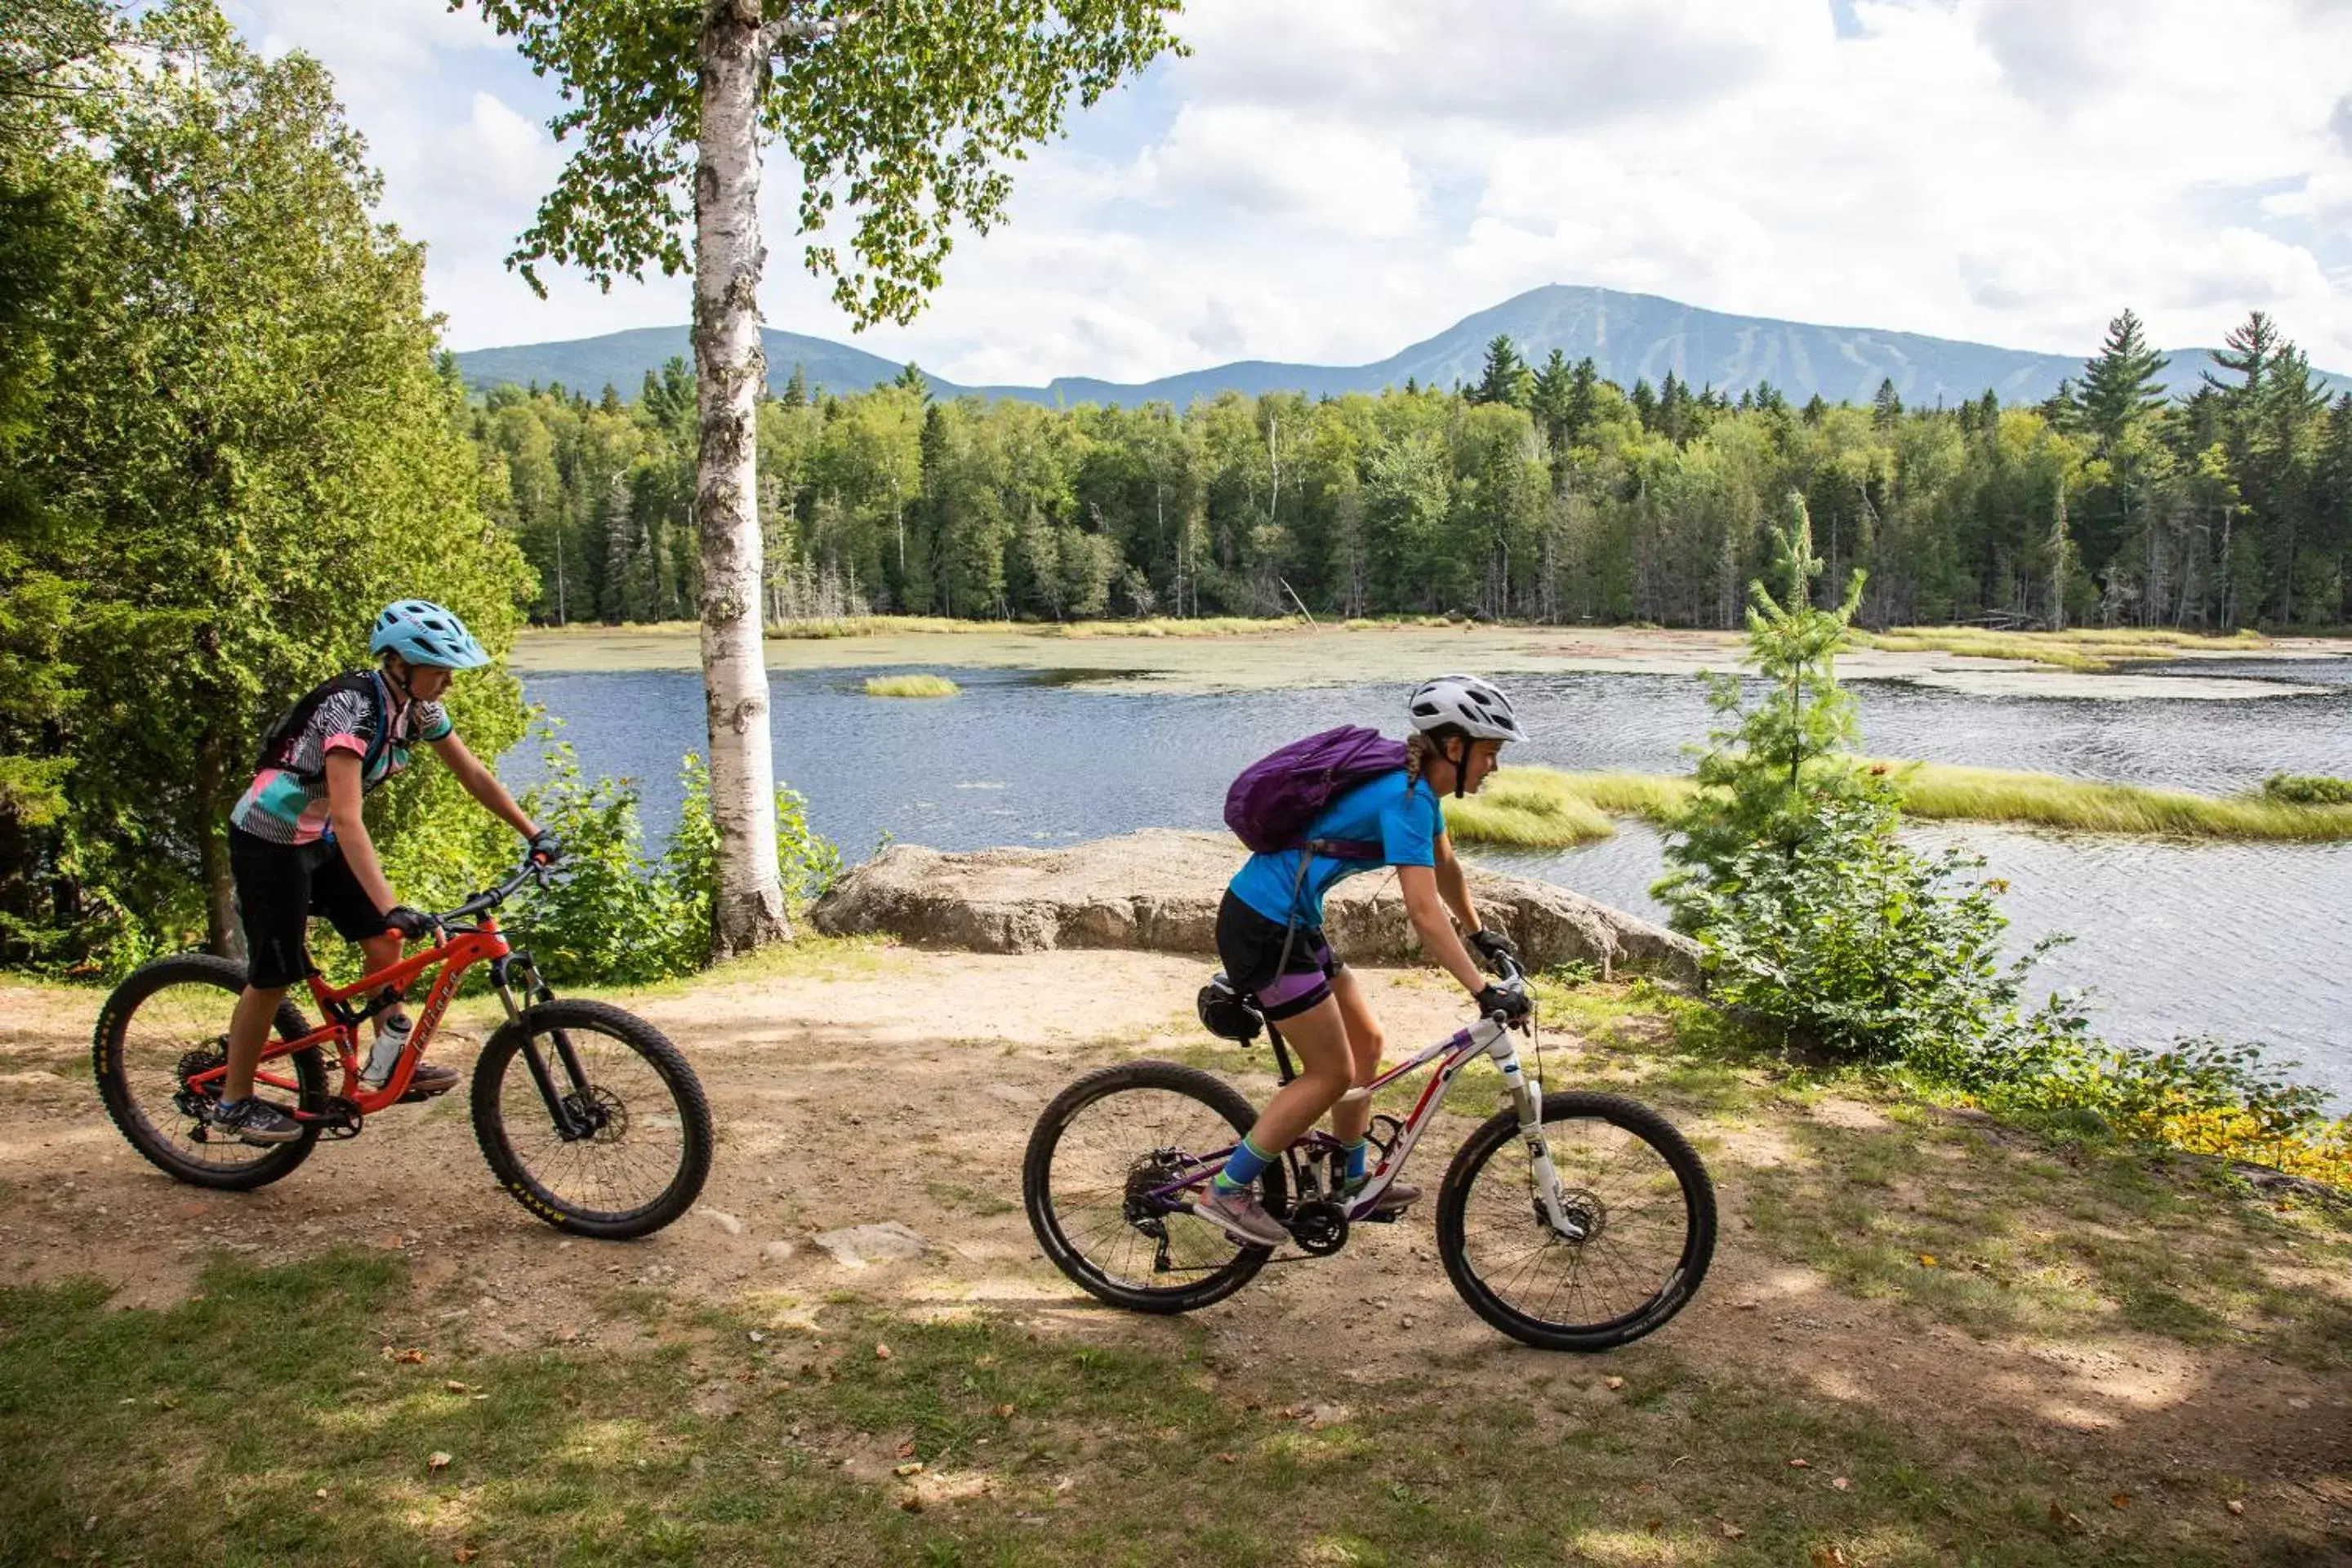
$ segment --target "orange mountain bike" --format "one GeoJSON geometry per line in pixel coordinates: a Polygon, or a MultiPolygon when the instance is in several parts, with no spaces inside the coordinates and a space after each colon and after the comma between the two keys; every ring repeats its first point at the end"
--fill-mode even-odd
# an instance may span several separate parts
{"type": "Polygon", "coordinates": [[[502,1187],[540,1218],[569,1233],[604,1238],[637,1237],[661,1228],[691,1207],[709,1173],[714,1130],[702,1088],[680,1050],[650,1024],[602,1002],[555,999],[527,952],[509,947],[493,912],[527,883],[544,881],[548,868],[529,859],[501,884],[435,918],[441,931],[435,945],[341,989],[329,986],[314,969],[307,981],[325,1023],[313,1026],[289,999],[281,1003],[255,1083],[303,1126],[298,1142],[255,1148],[209,1126],[202,1112],[219,1094],[226,1068],[226,1019],[246,979],[243,966],[215,955],[189,954],[155,961],[132,973],[107,999],[94,1034],[94,1066],[100,1092],[112,1120],[139,1153],[177,1180],[215,1189],[247,1191],[287,1176],[321,1140],[357,1137],[370,1117],[408,1098],[415,1069],[467,971],[484,962],[508,1016],[482,1048],[472,1073],[470,1114],[480,1148],[502,1187]],[[410,984],[437,969],[407,1045],[382,1089],[362,1086],[363,1025],[395,1004],[410,984]],[[340,1067],[340,1088],[330,1091],[330,1071],[340,1067]]]}

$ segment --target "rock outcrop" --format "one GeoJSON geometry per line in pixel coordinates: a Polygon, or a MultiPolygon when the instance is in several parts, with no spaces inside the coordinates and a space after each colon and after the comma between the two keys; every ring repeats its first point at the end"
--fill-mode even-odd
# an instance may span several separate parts
{"type": "MultiPolygon", "coordinates": [[[[1059,848],[1002,847],[956,853],[897,844],[845,875],[812,912],[817,930],[833,934],[887,933],[908,942],[1005,953],[1072,947],[1110,947],[1213,955],[1216,906],[1242,853],[1223,835],[1157,829],[1059,848]]],[[[1510,936],[1531,968],[1580,961],[1609,973],[1632,968],[1687,984],[1697,978],[1697,947],[1685,937],[1558,886],[1471,868],[1469,880],[1483,920],[1510,936]]],[[[1326,900],[1327,930],[1343,957],[1370,963],[1406,962],[1418,949],[1392,876],[1370,874],[1349,879],[1326,900]]]]}

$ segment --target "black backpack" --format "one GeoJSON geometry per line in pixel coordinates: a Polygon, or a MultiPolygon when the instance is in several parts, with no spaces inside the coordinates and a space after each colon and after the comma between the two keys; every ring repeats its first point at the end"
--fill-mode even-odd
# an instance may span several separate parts
{"type": "Polygon", "coordinates": [[[292,770],[288,756],[319,707],[328,699],[341,692],[362,691],[367,695],[375,720],[362,759],[362,782],[369,778],[391,741],[391,716],[376,695],[377,679],[372,672],[357,671],[340,675],[317,686],[279,714],[266,729],[259,745],[255,771],[273,769],[293,772],[307,784],[316,784],[323,776],[323,769],[292,770]]]}

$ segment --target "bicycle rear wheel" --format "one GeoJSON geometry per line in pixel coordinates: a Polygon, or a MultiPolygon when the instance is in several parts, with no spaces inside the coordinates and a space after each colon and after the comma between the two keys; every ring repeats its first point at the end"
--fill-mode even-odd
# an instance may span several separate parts
{"type": "MultiPolygon", "coordinates": [[[[218,1096],[217,1080],[203,1091],[190,1087],[186,1078],[224,1064],[230,1016],[247,980],[243,965],[208,954],[185,954],[152,962],[131,973],[108,996],[93,1036],[93,1069],[107,1112],[131,1144],[152,1163],[181,1182],[218,1190],[247,1191],[281,1179],[309,1157],[320,1133],[316,1123],[306,1124],[303,1136],[293,1142],[257,1147],[214,1131],[200,1118],[203,1106],[218,1096]]],[[[257,1092],[289,1109],[317,1112],[327,1099],[325,1068],[315,1047],[262,1062],[257,1079],[257,1092]]],[[[310,1029],[291,1002],[280,1001],[273,1024],[280,1039],[299,1038],[310,1029]]]]}
{"type": "Polygon", "coordinates": [[[1543,1097],[1543,1131],[1569,1215],[1587,1235],[1572,1242],[1551,1230],[1536,1193],[1534,1169],[1514,1110],[1505,1110],[1479,1127],[1461,1147],[1441,1186],[1436,1218],[1437,1242],[1448,1276],[1469,1306],[1494,1327],[1537,1348],[1584,1352],[1612,1349],[1649,1333],[1675,1316],[1696,1291],[1711,1259],[1717,1223],[1712,1185],[1698,1156],[1678,1131],[1654,1110],[1618,1095],[1563,1091],[1543,1097]]]}
{"type": "Polygon", "coordinates": [[[470,1111],[480,1148],[501,1185],[535,1215],[561,1230],[600,1238],[625,1239],[650,1234],[688,1212],[709,1173],[714,1132],[704,1091],[682,1053],[650,1024],[603,1003],[566,999],[533,1005],[493,1034],[475,1064],[470,1111]]]}
{"type": "MultiPolygon", "coordinates": [[[[1203,1070],[1160,1061],[1139,1061],[1097,1070],[1070,1084],[1043,1112],[1028,1143],[1024,1164],[1024,1203],[1042,1249],[1067,1277],[1100,1300],[1130,1310],[1161,1314],[1194,1310],[1227,1297],[1253,1279],[1270,1257],[1270,1248],[1234,1242],[1218,1226],[1193,1215],[1187,1194],[1154,1195],[1173,1183],[1214,1173],[1209,1157],[1232,1147],[1255,1122],[1255,1110],[1238,1089],[1203,1070]]],[[[1286,1175],[1278,1160],[1261,1177],[1265,1202],[1271,1212],[1285,1213],[1286,1175]]]]}

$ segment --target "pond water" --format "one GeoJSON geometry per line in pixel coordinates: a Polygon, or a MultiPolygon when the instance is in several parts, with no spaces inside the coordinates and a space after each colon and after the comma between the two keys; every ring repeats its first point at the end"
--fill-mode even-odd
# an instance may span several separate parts
{"type": "MultiPolygon", "coordinates": [[[[985,669],[954,669],[964,693],[947,700],[884,700],[862,695],[870,668],[778,673],[773,710],[777,773],[809,798],[812,822],[856,860],[885,837],[950,849],[1095,838],[1152,826],[1217,828],[1224,786],[1245,763],[1291,738],[1339,722],[1398,729],[1399,688],[1345,684],[1206,695],[985,669]]],[[[2012,885],[2007,906],[2020,946],[2053,931],[2077,939],[2043,961],[2038,984],[2095,989],[2100,1029],[2116,1039],[2155,1044],[2198,1032],[2268,1042],[2347,1100],[2352,1100],[2352,1039],[2344,973],[2352,958],[2352,845],[2201,844],[1938,824],[1917,830],[1923,843],[1965,842],[2012,885]]],[[[1867,749],[1879,753],[2218,792],[2253,786],[2273,771],[2352,775],[2352,659],[2228,669],[2329,688],[2326,694],[2232,701],[1996,699],[1885,682],[1854,682],[1867,749]]],[[[1512,758],[1566,768],[1681,771],[1710,722],[1703,683],[1685,675],[1516,674],[1509,687],[1534,740],[1512,758]]],[[[638,779],[650,832],[665,833],[677,814],[678,758],[705,743],[698,674],[646,671],[525,674],[528,697],[561,719],[586,772],[638,779]]],[[[1628,822],[1614,839],[1565,852],[1479,856],[1624,908],[1655,913],[1645,890],[1661,868],[1657,835],[1628,822]]],[[[504,771],[527,782],[534,763],[517,755],[504,771]]]]}

